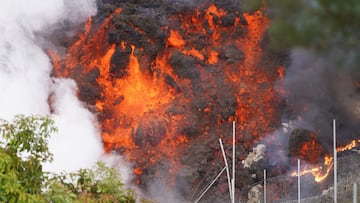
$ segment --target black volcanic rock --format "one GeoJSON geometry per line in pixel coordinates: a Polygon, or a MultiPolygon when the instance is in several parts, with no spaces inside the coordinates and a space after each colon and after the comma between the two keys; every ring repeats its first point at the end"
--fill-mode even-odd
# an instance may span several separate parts
{"type": "Polygon", "coordinates": [[[231,13],[229,14],[228,14],[222,17],[221,20],[221,25],[225,27],[229,27],[233,26],[236,18],[236,15],[232,13],[231,13]]]}
{"type": "Polygon", "coordinates": [[[196,66],[195,61],[195,60],[192,56],[188,56],[183,54],[178,51],[175,51],[171,57],[170,59],[170,63],[172,66],[175,72],[178,76],[183,78],[194,79],[199,77],[199,73],[196,66]]]}
{"type": "Polygon", "coordinates": [[[148,123],[144,122],[140,123],[140,124],[136,131],[134,135],[134,138],[136,145],[141,147],[147,144],[149,144],[154,147],[155,147],[159,144],[166,133],[166,130],[162,123],[158,121],[151,121],[148,123]]]}
{"type": "Polygon", "coordinates": [[[244,55],[242,51],[240,50],[235,46],[228,46],[226,47],[225,47],[224,51],[224,55],[226,59],[227,63],[233,63],[238,61],[244,59],[244,55]]]}
{"type": "Polygon", "coordinates": [[[131,50],[123,50],[119,48],[117,48],[114,53],[111,59],[110,68],[110,74],[115,77],[120,78],[124,77],[127,73],[127,69],[129,61],[129,56],[131,52],[131,50]]]}
{"type": "Polygon", "coordinates": [[[97,84],[97,79],[100,73],[100,70],[96,67],[94,67],[91,71],[84,75],[80,73],[76,73],[81,80],[79,80],[78,85],[77,83],[79,90],[79,95],[81,99],[91,105],[95,105],[97,98],[101,97],[101,92],[102,90],[98,83],[97,84]]]}

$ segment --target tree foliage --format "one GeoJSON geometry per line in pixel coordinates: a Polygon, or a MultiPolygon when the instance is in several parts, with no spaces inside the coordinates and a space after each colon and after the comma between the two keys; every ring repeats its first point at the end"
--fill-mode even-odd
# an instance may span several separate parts
{"type": "Polygon", "coordinates": [[[29,117],[21,116],[16,116],[12,123],[4,120],[0,120],[0,132],[1,136],[0,141],[0,201],[5,202],[41,202],[42,183],[46,179],[46,175],[43,172],[41,162],[52,161],[52,155],[49,151],[47,143],[47,140],[52,133],[56,131],[52,120],[47,117],[33,116],[29,117]]]}
{"type": "Polygon", "coordinates": [[[290,1],[284,0],[268,0],[268,9],[273,18],[273,20],[269,30],[275,45],[282,48],[293,46],[304,46],[312,49],[315,48],[323,51],[329,48],[329,46],[339,46],[351,49],[358,45],[360,34],[360,24],[358,23],[360,20],[360,1],[356,0],[338,1],[340,0],[294,0],[290,1]]]}
{"type": "MultiPolygon", "coordinates": [[[[52,174],[44,172],[42,168],[42,163],[52,161],[53,156],[48,147],[48,138],[58,130],[54,127],[54,123],[49,117],[37,116],[25,116],[19,115],[14,118],[12,122],[4,120],[0,120],[0,202],[27,203],[32,203],[51,202],[56,203],[99,202],[108,203],[112,202],[127,203],[135,203],[137,198],[136,193],[131,190],[126,189],[124,185],[121,181],[120,175],[116,169],[107,166],[103,163],[99,163],[92,169],[81,169],[76,172],[72,173],[52,174]]],[[[151,202],[146,200],[140,200],[144,202],[151,202]]]]}
{"type": "Polygon", "coordinates": [[[126,190],[123,183],[121,182],[119,173],[116,169],[108,167],[103,163],[99,162],[93,169],[81,169],[75,173],[56,175],[49,180],[46,196],[48,201],[56,203],[67,202],[111,202],[134,203],[136,202],[136,194],[131,190],[126,190]]]}

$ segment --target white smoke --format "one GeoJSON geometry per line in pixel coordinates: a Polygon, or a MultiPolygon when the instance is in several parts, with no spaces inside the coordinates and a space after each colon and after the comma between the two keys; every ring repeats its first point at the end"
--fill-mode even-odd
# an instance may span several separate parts
{"type": "Polygon", "coordinates": [[[121,178],[124,183],[132,189],[138,192],[137,193],[137,194],[141,194],[141,193],[140,189],[136,186],[132,184],[133,179],[133,177],[134,179],[132,170],[129,170],[129,169],[134,167],[133,164],[123,159],[123,157],[117,154],[105,154],[105,155],[101,157],[101,161],[105,163],[107,165],[111,167],[116,168],[121,175],[121,178]]]}
{"type": "Polygon", "coordinates": [[[56,172],[59,172],[63,170],[68,171],[74,171],[80,168],[88,168],[94,164],[94,162],[98,161],[103,152],[101,141],[98,129],[96,127],[96,120],[92,114],[86,109],[82,105],[78,100],[76,96],[76,85],[74,81],[69,79],[55,79],[54,86],[53,108],[54,110],[53,118],[60,131],[52,137],[50,141],[49,146],[54,155],[54,160],[52,164],[45,165],[48,170],[56,172]]]}
{"type": "Polygon", "coordinates": [[[103,153],[99,132],[96,127],[96,122],[93,115],[83,106],[76,96],[76,85],[72,80],[64,79],[52,79],[50,75],[52,67],[48,57],[39,44],[39,33],[46,32],[49,27],[65,21],[75,23],[86,20],[88,16],[95,14],[96,10],[95,0],[80,0],[76,1],[66,0],[17,0],[7,1],[1,0],[0,15],[0,118],[11,120],[15,114],[31,115],[32,114],[49,115],[53,117],[58,128],[59,132],[49,140],[50,150],[54,155],[54,163],[45,166],[46,170],[57,171],[69,171],[92,166],[94,162],[98,161],[103,153]],[[51,114],[48,98],[53,93],[53,114],[51,114]]]}

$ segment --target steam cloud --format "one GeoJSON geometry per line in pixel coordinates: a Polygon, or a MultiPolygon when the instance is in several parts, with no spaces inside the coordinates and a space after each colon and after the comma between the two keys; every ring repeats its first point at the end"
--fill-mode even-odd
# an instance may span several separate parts
{"type": "Polygon", "coordinates": [[[0,118],[11,120],[15,114],[32,115],[30,114],[51,115],[60,131],[49,140],[50,151],[54,154],[54,163],[45,165],[45,169],[56,172],[65,170],[70,171],[91,166],[102,157],[103,151],[99,133],[94,116],[83,106],[76,96],[76,84],[70,79],[52,79],[50,75],[52,67],[48,57],[40,45],[42,33],[46,32],[49,27],[65,22],[72,23],[79,23],[96,12],[95,1],[91,0],[72,1],[68,0],[31,0],[27,1],[16,0],[1,2],[0,14],[0,118]],[[52,103],[50,108],[48,101],[51,94],[52,103]],[[52,108],[55,113],[50,113],[52,108]]]}

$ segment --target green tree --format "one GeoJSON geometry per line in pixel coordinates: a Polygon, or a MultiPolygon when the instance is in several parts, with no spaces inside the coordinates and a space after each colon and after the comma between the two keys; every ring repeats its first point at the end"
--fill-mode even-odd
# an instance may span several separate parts
{"type": "Polygon", "coordinates": [[[120,179],[120,175],[116,169],[107,166],[99,161],[93,169],[81,169],[75,173],[56,175],[48,181],[48,191],[45,195],[48,201],[56,203],[59,202],[104,202],[102,203],[110,202],[135,203],[137,198],[135,193],[131,190],[125,189],[123,184],[120,179]]]}
{"type": "Polygon", "coordinates": [[[41,202],[42,183],[46,178],[46,174],[43,173],[41,162],[52,161],[52,155],[49,151],[47,141],[51,134],[56,131],[52,120],[47,117],[33,116],[29,117],[21,116],[16,116],[12,123],[4,120],[0,120],[0,195],[0,201],[5,202],[41,202]]]}
{"type": "MultiPolygon", "coordinates": [[[[124,185],[121,181],[120,175],[116,169],[107,166],[103,163],[99,163],[92,169],[81,169],[75,173],[52,174],[44,172],[42,168],[42,163],[52,161],[53,157],[48,147],[48,139],[52,133],[57,131],[53,121],[49,117],[37,116],[27,116],[19,115],[14,118],[12,122],[4,120],[0,120],[0,202],[23,203],[32,203],[51,202],[55,203],[100,202],[106,203],[110,202],[129,203],[135,203],[137,199],[137,195],[134,191],[126,189],[124,185]]],[[[142,198],[140,202],[152,202],[142,198]]]]}
{"type": "Polygon", "coordinates": [[[360,28],[360,1],[356,0],[339,1],[337,0],[294,0],[290,1],[286,0],[268,0],[268,10],[272,19],[272,23],[269,30],[274,45],[280,48],[287,48],[293,46],[300,46],[312,49],[317,49],[321,51],[325,51],[331,47],[341,47],[345,49],[353,49],[359,46],[360,28]]]}

